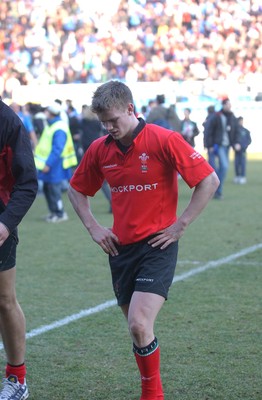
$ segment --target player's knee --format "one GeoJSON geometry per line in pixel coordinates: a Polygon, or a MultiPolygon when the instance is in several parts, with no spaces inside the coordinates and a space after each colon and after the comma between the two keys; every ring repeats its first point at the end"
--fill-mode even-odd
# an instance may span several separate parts
{"type": "Polygon", "coordinates": [[[15,306],[16,308],[16,299],[14,295],[4,294],[0,294],[0,313],[2,314],[9,313],[15,306]]]}
{"type": "Polygon", "coordinates": [[[139,339],[145,336],[147,331],[147,327],[145,323],[145,321],[140,321],[136,319],[133,319],[129,321],[129,329],[131,336],[137,339],[139,339]]]}

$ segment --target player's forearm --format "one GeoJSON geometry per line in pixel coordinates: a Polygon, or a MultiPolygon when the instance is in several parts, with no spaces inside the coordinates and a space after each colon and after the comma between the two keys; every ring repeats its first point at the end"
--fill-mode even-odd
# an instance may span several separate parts
{"type": "Polygon", "coordinates": [[[68,192],[68,196],[71,203],[73,207],[83,224],[89,232],[95,227],[99,225],[92,213],[90,207],[90,203],[88,197],[79,192],[78,192],[70,186],[69,187],[68,192]]]}
{"type": "Polygon", "coordinates": [[[186,228],[190,224],[196,219],[206,206],[211,198],[213,197],[219,185],[219,180],[215,172],[213,172],[196,186],[192,195],[190,203],[179,218],[179,222],[186,228]]]}

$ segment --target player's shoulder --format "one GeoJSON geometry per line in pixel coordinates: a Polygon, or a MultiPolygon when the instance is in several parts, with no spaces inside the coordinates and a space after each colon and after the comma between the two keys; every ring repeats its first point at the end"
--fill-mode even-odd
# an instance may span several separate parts
{"type": "Polygon", "coordinates": [[[145,131],[148,132],[149,132],[157,136],[160,135],[165,135],[167,136],[171,134],[176,132],[172,130],[155,124],[147,123],[145,126],[145,131]]]}
{"type": "Polygon", "coordinates": [[[160,141],[167,141],[171,139],[174,140],[180,140],[181,136],[181,134],[180,133],[173,130],[161,127],[154,124],[146,124],[145,134],[149,136],[152,140],[154,138],[159,140],[160,141]]]}

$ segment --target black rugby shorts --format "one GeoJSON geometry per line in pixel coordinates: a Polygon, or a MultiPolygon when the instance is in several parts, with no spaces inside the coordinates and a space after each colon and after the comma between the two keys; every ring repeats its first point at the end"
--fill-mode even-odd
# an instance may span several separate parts
{"type": "Polygon", "coordinates": [[[15,267],[16,263],[16,251],[18,240],[16,234],[11,234],[6,240],[0,248],[0,271],[4,271],[12,268],[15,267]]]}
{"type": "Polygon", "coordinates": [[[113,257],[109,254],[109,262],[111,270],[113,288],[119,306],[125,305],[130,303],[132,295],[135,291],[154,293],[164,297],[167,301],[168,292],[174,276],[177,260],[178,246],[178,242],[172,243],[165,249],[161,251],[160,246],[153,248],[148,242],[152,236],[133,244],[120,246],[116,246],[120,255],[113,257]]]}

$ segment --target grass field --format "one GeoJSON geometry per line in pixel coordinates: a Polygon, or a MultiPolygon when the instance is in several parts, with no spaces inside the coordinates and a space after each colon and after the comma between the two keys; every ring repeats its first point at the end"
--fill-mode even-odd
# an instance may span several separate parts
{"type": "MultiPolygon", "coordinates": [[[[158,318],[155,331],[161,345],[162,375],[166,400],[262,400],[261,348],[262,258],[262,215],[261,211],[262,191],[262,161],[248,161],[248,185],[234,185],[232,164],[227,179],[223,201],[212,200],[199,219],[190,226],[180,242],[179,257],[176,273],[177,282],[171,287],[169,297],[158,318]]],[[[61,224],[47,224],[41,220],[47,212],[44,198],[39,195],[20,227],[20,242],[18,250],[17,290],[19,300],[27,317],[27,357],[28,381],[32,400],[138,400],[140,395],[139,378],[125,321],[119,309],[115,306],[107,258],[100,248],[92,241],[75,214],[65,195],[65,204],[70,220],[61,224]],[[54,323],[67,317],[59,328],[54,323]],[[90,309],[83,318],[78,312],[90,309]],[[105,302],[106,307],[95,308],[105,302]],[[75,316],[71,323],[70,316],[75,316]]],[[[107,226],[111,225],[111,217],[104,195],[99,192],[92,202],[93,210],[100,222],[107,226]]],[[[183,209],[188,202],[191,192],[181,180],[179,210],[183,209]]],[[[5,366],[4,353],[1,349],[1,369],[5,366]]]]}

